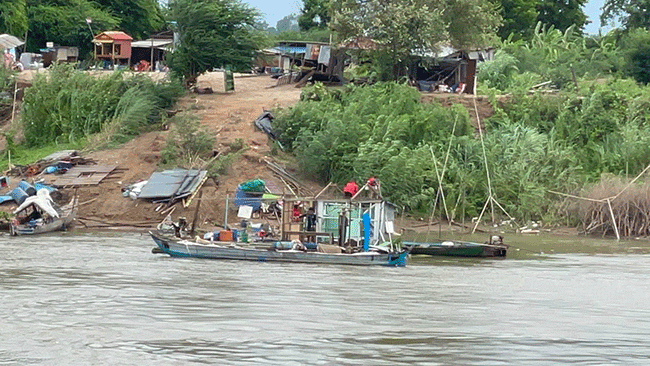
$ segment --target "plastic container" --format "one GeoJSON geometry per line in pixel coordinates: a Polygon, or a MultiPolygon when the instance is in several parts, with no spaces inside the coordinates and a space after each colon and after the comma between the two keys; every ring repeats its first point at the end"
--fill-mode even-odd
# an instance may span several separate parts
{"type": "Polygon", "coordinates": [[[21,205],[29,195],[21,188],[20,187],[16,187],[10,194],[14,201],[18,203],[18,205],[21,205]]]}
{"type": "Polygon", "coordinates": [[[232,231],[226,230],[224,230],[219,232],[219,241],[233,241],[233,235],[232,231]]]}
{"type": "Polygon", "coordinates": [[[24,180],[19,182],[18,187],[22,189],[28,196],[32,196],[36,194],[36,190],[35,187],[30,184],[26,181],[25,182],[24,180]]]}

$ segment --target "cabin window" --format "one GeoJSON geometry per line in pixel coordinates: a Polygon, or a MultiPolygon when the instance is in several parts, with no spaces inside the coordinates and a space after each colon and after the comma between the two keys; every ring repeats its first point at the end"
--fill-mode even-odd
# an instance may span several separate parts
{"type": "Polygon", "coordinates": [[[101,55],[102,53],[102,48],[101,44],[97,44],[95,47],[95,52],[97,55],[101,55]]]}
{"type": "Polygon", "coordinates": [[[119,44],[115,44],[114,48],[115,52],[115,55],[121,55],[121,45],[119,44]]]}
{"type": "Polygon", "coordinates": [[[460,66],[460,82],[461,82],[465,83],[467,78],[467,64],[466,62],[462,62],[459,66],[460,66]]]}
{"type": "Polygon", "coordinates": [[[102,43],[102,55],[110,55],[111,53],[111,44],[104,43],[103,45],[102,43]]]}

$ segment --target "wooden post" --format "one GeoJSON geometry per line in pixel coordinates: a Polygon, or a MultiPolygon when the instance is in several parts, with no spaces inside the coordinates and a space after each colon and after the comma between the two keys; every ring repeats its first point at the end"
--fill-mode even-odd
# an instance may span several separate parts
{"type": "Polygon", "coordinates": [[[191,231],[190,232],[190,236],[194,236],[196,224],[199,214],[199,210],[202,199],[202,190],[200,190],[199,193],[199,197],[197,201],[197,204],[192,223],[191,231]]]}
{"type": "Polygon", "coordinates": [[[607,201],[608,206],[612,221],[617,239],[618,240],[620,240],[620,237],[619,232],[617,226],[616,220],[611,205],[610,199],[605,200],[607,201]]]}
{"type": "Polygon", "coordinates": [[[229,201],[229,195],[227,192],[226,197],[225,205],[224,220],[224,229],[227,230],[228,230],[228,223],[227,225],[228,219],[229,201]]]}

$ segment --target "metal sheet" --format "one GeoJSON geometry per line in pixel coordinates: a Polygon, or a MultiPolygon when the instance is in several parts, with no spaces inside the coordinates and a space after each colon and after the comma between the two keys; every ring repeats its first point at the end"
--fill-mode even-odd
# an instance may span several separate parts
{"type": "Polygon", "coordinates": [[[158,39],[150,40],[152,39],[148,39],[146,40],[136,41],[131,43],[132,48],[150,48],[152,47],[157,48],[161,48],[163,49],[172,45],[174,40],[170,39],[158,39]]]}
{"type": "Polygon", "coordinates": [[[11,49],[20,46],[24,44],[25,43],[16,37],[8,34],[0,34],[0,49],[11,49]]]}
{"type": "Polygon", "coordinates": [[[206,175],[207,171],[176,169],[153,173],[150,177],[147,184],[143,187],[141,192],[138,197],[147,199],[160,198],[179,198],[187,196],[197,189],[206,175]]]}

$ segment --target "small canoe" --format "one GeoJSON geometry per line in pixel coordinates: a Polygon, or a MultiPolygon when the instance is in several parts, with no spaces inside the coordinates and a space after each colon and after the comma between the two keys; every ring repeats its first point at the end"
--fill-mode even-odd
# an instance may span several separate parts
{"type": "Polygon", "coordinates": [[[500,244],[488,244],[471,242],[455,241],[443,241],[441,242],[403,242],[402,246],[410,249],[410,253],[413,255],[450,256],[459,257],[505,257],[507,252],[507,246],[500,244]]]}
{"type": "Polygon", "coordinates": [[[408,251],[391,252],[378,249],[366,252],[361,252],[348,254],[344,253],[327,253],[319,251],[310,251],[292,248],[286,250],[272,242],[262,249],[259,245],[253,246],[243,244],[224,242],[199,242],[169,237],[150,232],[151,236],[158,247],[158,251],[174,257],[184,257],[257,261],[270,261],[304,263],[359,265],[368,266],[372,265],[391,266],[405,266],[408,251]]]}

